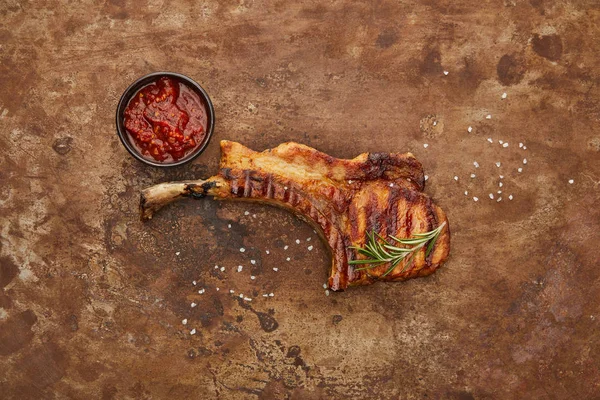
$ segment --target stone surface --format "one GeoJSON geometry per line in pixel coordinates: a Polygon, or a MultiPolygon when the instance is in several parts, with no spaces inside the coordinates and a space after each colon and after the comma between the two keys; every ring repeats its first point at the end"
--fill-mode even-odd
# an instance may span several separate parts
{"type": "Polygon", "coordinates": [[[231,399],[465,399],[594,398],[600,394],[600,287],[598,250],[600,156],[599,99],[600,9],[591,2],[508,1],[488,3],[460,1],[305,2],[122,0],[68,2],[3,0],[0,4],[0,321],[0,394],[3,399],[101,398],[106,399],[210,398],[231,399]],[[137,202],[141,188],[166,180],[209,176],[217,170],[219,139],[235,139],[259,151],[292,139],[341,158],[368,151],[412,151],[423,163],[429,177],[426,190],[448,213],[453,234],[451,259],[433,276],[404,283],[379,284],[324,296],[329,254],[310,227],[281,210],[250,204],[190,201],[172,205],[145,225],[138,221],[137,202]],[[207,151],[191,165],[167,171],[147,167],[130,158],[115,135],[114,114],[120,94],[136,77],[159,70],[179,71],[199,81],[213,98],[218,122],[207,151]]]}

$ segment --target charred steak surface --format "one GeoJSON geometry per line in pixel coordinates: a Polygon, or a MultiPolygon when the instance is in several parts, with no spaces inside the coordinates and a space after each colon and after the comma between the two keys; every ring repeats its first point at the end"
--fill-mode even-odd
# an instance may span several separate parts
{"type": "Polygon", "coordinates": [[[327,243],[332,255],[332,262],[328,283],[331,290],[343,290],[350,286],[369,284],[379,280],[398,281],[431,274],[447,260],[450,248],[450,232],[446,215],[423,191],[425,182],[422,166],[411,153],[363,153],[353,159],[338,159],[301,144],[289,142],[262,152],[256,152],[236,142],[221,141],[221,159],[219,173],[205,180],[164,183],[142,190],[140,206],[142,220],[147,220],[161,207],[174,200],[185,197],[200,198],[211,196],[217,199],[235,199],[252,200],[275,205],[291,210],[314,226],[327,243]],[[363,258],[351,246],[364,247],[368,232],[376,232],[383,237],[411,238],[414,234],[431,231],[446,222],[428,257],[423,247],[411,259],[402,261],[389,273],[390,264],[382,264],[368,270],[359,270],[348,261],[363,258]]]}

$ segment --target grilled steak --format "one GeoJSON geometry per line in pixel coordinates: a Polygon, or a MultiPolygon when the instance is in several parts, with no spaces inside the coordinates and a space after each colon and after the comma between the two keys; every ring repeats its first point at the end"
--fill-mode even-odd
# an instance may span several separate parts
{"type": "Polygon", "coordinates": [[[364,153],[351,160],[337,159],[304,145],[289,142],[262,152],[256,152],[236,142],[221,141],[220,173],[204,180],[164,183],[142,190],[140,206],[142,220],[150,219],[154,212],[173,200],[184,197],[252,200],[275,205],[291,210],[313,225],[328,244],[332,254],[332,263],[328,283],[331,290],[342,290],[350,286],[369,284],[378,280],[400,281],[433,273],[448,257],[450,246],[450,233],[445,213],[424,194],[424,177],[421,165],[412,154],[364,153]],[[357,270],[349,261],[362,258],[351,246],[364,247],[367,234],[373,231],[384,237],[391,235],[400,238],[410,238],[415,234],[431,231],[440,225],[446,223],[428,256],[424,248],[417,251],[410,261],[401,261],[389,274],[390,263],[383,264],[368,270],[357,270]]]}

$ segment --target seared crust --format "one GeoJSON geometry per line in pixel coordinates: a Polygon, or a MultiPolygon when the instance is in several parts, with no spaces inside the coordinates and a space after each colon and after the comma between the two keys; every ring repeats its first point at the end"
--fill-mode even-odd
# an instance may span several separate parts
{"type": "MultiPolygon", "coordinates": [[[[424,177],[422,166],[412,154],[364,153],[350,160],[338,159],[301,144],[285,143],[266,151],[256,152],[236,142],[221,141],[222,154],[219,173],[205,181],[185,182],[182,196],[200,197],[211,195],[218,199],[242,199],[259,201],[290,209],[313,224],[327,242],[332,254],[332,264],[328,283],[331,290],[342,290],[350,286],[369,284],[378,280],[397,281],[431,274],[447,259],[450,247],[450,233],[446,214],[423,193],[424,177]],[[400,262],[390,274],[382,276],[389,268],[389,264],[383,264],[373,269],[357,271],[347,262],[359,257],[351,246],[364,247],[367,232],[375,231],[384,237],[390,235],[405,238],[434,229],[444,222],[447,222],[429,256],[425,259],[425,248],[417,252],[409,267],[400,262]]],[[[148,218],[158,207],[151,200],[157,196],[155,186],[142,192],[142,211],[148,218]],[[152,211],[144,210],[144,204],[150,204],[152,211]]],[[[171,193],[176,182],[169,185],[171,193]]]]}

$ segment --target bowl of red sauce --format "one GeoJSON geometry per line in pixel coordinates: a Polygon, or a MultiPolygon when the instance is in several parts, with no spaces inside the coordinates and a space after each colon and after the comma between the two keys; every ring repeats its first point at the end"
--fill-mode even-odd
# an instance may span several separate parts
{"type": "Polygon", "coordinates": [[[215,122],[213,105],[207,93],[198,83],[183,75],[170,72],[156,72],[141,77],[126,89],[119,102],[116,115],[117,133],[122,143],[132,156],[146,164],[159,167],[172,167],[188,163],[200,155],[207,145],[212,135],[215,122]]]}

